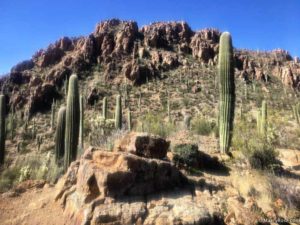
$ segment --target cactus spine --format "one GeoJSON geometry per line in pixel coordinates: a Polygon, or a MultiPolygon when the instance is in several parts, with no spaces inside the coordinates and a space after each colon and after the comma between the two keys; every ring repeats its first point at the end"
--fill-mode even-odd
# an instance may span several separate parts
{"type": "Polygon", "coordinates": [[[116,103],[115,116],[115,128],[118,129],[122,129],[122,112],[121,97],[119,94],[116,99],[116,103]]]}
{"type": "Polygon", "coordinates": [[[0,166],[3,165],[5,156],[5,122],[6,106],[5,97],[4,95],[0,95],[0,166]]]}
{"type": "Polygon", "coordinates": [[[102,116],[104,120],[106,120],[108,115],[107,114],[107,99],[105,96],[103,99],[102,112],[102,116]]]}
{"type": "Polygon", "coordinates": [[[79,120],[80,114],[79,97],[78,80],[77,75],[71,75],[68,84],[67,106],[66,107],[66,117],[65,140],[65,166],[64,164],[65,170],[66,170],[72,161],[76,160],[77,156],[77,152],[79,132],[79,120]]]}
{"type": "Polygon", "coordinates": [[[84,101],[83,96],[80,96],[80,118],[79,135],[79,149],[81,154],[83,153],[84,145],[84,101]]]}
{"type": "Polygon", "coordinates": [[[56,133],[55,136],[55,156],[56,162],[57,164],[62,157],[63,159],[64,154],[65,144],[65,131],[66,113],[66,108],[67,107],[63,106],[59,109],[57,119],[56,133]]]}
{"type": "Polygon", "coordinates": [[[219,89],[220,93],[219,106],[220,113],[219,118],[219,123],[220,149],[221,153],[228,153],[230,148],[231,140],[233,125],[234,114],[235,96],[234,71],[233,58],[233,52],[232,41],[230,33],[224,31],[220,38],[219,63],[218,73],[219,77],[219,89]]]}

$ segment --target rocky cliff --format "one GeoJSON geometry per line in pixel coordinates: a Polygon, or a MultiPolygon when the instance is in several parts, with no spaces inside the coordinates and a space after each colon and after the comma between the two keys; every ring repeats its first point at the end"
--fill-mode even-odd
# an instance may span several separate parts
{"type": "MultiPolygon", "coordinates": [[[[64,37],[47,47],[35,53],[30,60],[23,61],[12,68],[10,74],[1,80],[1,86],[9,98],[9,103],[14,109],[26,108],[30,114],[50,108],[53,99],[58,99],[62,97],[61,90],[64,82],[70,74],[77,73],[82,81],[93,75],[96,70],[107,83],[121,84],[125,77],[135,85],[139,85],[149,79],[164,77],[164,72],[182,67],[187,70],[193,66],[191,59],[204,66],[215,66],[217,61],[220,31],[213,29],[205,29],[194,32],[186,22],[159,22],[150,24],[139,29],[136,22],[113,19],[98,23],[93,33],[86,37],[70,38],[64,37]]],[[[298,90],[300,83],[300,63],[298,58],[293,59],[286,50],[278,50],[264,52],[236,49],[235,53],[236,65],[236,75],[248,81],[254,80],[269,81],[272,76],[276,77],[282,81],[285,85],[298,90]]]]}

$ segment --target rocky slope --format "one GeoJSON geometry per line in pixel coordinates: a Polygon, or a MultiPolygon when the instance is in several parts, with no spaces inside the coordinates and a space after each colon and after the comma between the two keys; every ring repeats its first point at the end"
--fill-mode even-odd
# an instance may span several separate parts
{"type": "MultiPolygon", "coordinates": [[[[62,99],[61,89],[64,81],[72,73],[76,73],[84,80],[98,71],[104,82],[118,84],[123,83],[126,76],[135,86],[153,78],[163,78],[166,71],[182,68],[188,69],[193,67],[189,59],[194,58],[199,64],[212,66],[216,65],[218,53],[218,43],[221,32],[215,29],[206,29],[195,32],[184,22],[157,22],[139,29],[136,22],[113,19],[98,24],[93,33],[86,37],[72,38],[64,37],[46,48],[35,53],[31,59],[20,63],[13,67],[9,75],[1,80],[1,84],[9,99],[10,105],[15,109],[26,107],[30,114],[50,108],[53,99],[62,99]]],[[[293,59],[285,50],[276,50],[269,52],[258,52],[236,49],[235,53],[236,63],[236,76],[240,76],[247,80],[255,79],[267,81],[271,74],[278,77],[284,84],[295,89],[299,88],[300,63],[298,58],[293,59]]],[[[97,90],[91,88],[87,94],[91,97],[97,90]]]]}

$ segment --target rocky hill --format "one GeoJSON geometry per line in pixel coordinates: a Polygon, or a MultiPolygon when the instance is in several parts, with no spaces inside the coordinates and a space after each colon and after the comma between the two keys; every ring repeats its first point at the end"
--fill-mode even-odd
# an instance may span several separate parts
{"type": "Polygon", "coordinates": [[[215,29],[192,30],[186,22],[158,22],[139,28],[136,22],[113,19],[99,23],[89,36],[73,38],[64,37],[33,55],[31,59],[22,62],[13,67],[8,75],[0,80],[0,84],[7,101],[5,161],[0,170],[0,224],[101,224],[105,225],[134,224],[156,225],[179,224],[189,225],[196,224],[274,224],[281,220],[288,224],[297,224],[300,220],[300,193],[299,189],[300,171],[300,132],[299,111],[300,60],[290,56],[288,52],[280,49],[267,52],[238,49],[234,49],[236,98],[233,136],[230,156],[220,154],[218,143],[219,87],[217,68],[221,32],[215,29]],[[78,76],[84,111],[82,139],[82,155],[64,172],[60,161],[55,158],[55,130],[58,125],[56,120],[59,107],[65,105],[69,77],[74,73],[78,76]],[[114,129],[115,99],[120,94],[122,98],[122,130],[114,129]],[[267,103],[267,129],[265,137],[259,131],[259,117],[263,100],[267,103]],[[107,104],[107,120],[103,121],[104,104],[107,104]]]}
{"type": "MultiPolygon", "coordinates": [[[[50,108],[53,98],[58,99],[62,97],[60,91],[64,81],[73,73],[77,73],[82,80],[95,76],[96,71],[104,83],[122,84],[126,78],[131,81],[133,85],[138,85],[154,78],[164,78],[165,71],[176,70],[183,68],[188,70],[196,64],[211,66],[215,66],[217,62],[220,31],[213,29],[206,29],[195,32],[184,22],[157,22],[139,29],[136,22],[113,19],[99,23],[96,27],[94,32],[87,37],[70,38],[64,37],[46,48],[35,53],[30,60],[23,61],[12,68],[10,74],[0,82],[10,99],[10,105],[17,110],[26,106],[30,114],[50,108]]],[[[264,52],[235,49],[236,75],[246,80],[267,80],[272,74],[282,81],[284,85],[295,89],[299,88],[300,63],[298,58],[292,59],[288,52],[280,49],[269,52],[264,52]]],[[[93,104],[93,97],[98,90],[87,90],[90,104],[93,104]]]]}

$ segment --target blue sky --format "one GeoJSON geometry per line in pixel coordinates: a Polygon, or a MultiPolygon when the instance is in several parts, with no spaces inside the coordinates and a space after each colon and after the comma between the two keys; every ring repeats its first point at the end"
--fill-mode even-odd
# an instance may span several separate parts
{"type": "Polygon", "coordinates": [[[294,0],[222,0],[154,0],[148,1],[138,0],[24,0],[0,0],[0,74],[8,72],[13,65],[25,59],[29,59],[38,49],[47,47],[51,43],[63,36],[72,36],[87,35],[93,31],[96,23],[102,20],[112,18],[118,18],[126,20],[136,20],[140,26],[156,21],[182,20],[187,21],[193,30],[211,27],[231,31],[235,47],[265,50],[280,48],[288,50],[293,56],[300,55],[300,0],[294,0]]]}

